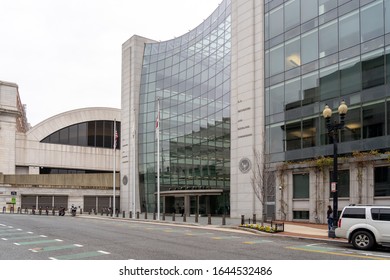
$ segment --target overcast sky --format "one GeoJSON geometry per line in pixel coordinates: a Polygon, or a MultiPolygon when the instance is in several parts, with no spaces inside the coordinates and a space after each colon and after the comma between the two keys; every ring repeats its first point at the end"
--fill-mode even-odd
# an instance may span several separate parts
{"type": "Polygon", "coordinates": [[[27,117],[29,122],[34,125],[52,116],[69,110],[86,107],[113,107],[120,108],[121,82],[121,45],[134,34],[152,39],[164,41],[180,36],[197,26],[213,12],[223,0],[0,0],[0,80],[18,84],[22,103],[27,105],[27,117]]]}

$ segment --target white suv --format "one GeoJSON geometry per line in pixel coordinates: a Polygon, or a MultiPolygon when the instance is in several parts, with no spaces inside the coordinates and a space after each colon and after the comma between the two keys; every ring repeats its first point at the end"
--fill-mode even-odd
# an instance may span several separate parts
{"type": "Polygon", "coordinates": [[[346,238],[356,249],[365,250],[373,249],[376,245],[385,245],[390,246],[390,206],[379,206],[371,205],[373,206],[352,205],[344,207],[338,222],[338,227],[335,232],[337,237],[346,238]]]}

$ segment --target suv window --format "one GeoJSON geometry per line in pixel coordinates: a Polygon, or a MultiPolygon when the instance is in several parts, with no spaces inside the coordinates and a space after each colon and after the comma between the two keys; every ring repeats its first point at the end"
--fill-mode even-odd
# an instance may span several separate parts
{"type": "Polygon", "coordinates": [[[366,217],[365,212],[365,208],[345,208],[342,218],[362,219],[365,219],[366,217]]]}
{"type": "Polygon", "coordinates": [[[372,218],[373,220],[377,220],[390,221],[390,209],[382,208],[372,208],[371,211],[372,218]]]}

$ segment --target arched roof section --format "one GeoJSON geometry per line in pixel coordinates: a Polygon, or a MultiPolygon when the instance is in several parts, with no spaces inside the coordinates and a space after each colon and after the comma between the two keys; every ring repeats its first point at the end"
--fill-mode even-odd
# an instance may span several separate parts
{"type": "Polygon", "coordinates": [[[69,111],[56,115],[45,120],[31,128],[26,134],[27,139],[31,140],[40,141],[46,137],[59,130],[66,127],[76,124],[89,121],[106,120],[115,120],[120,122],[121,114],[121,110],[116,108],[100,107],[92,107],[88,108],[83,108],[69,111]]]}

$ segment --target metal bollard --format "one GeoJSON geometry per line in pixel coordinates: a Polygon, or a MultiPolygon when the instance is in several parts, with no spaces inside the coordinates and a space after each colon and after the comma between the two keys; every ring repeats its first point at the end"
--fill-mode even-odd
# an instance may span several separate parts
{"type": "Polygon", "coordinates": [[[172,217],[172,221],[175,221],[175,213],[173,213],[172,217]]]}
{"type": "Polygon", "coordinates": [[[256,214],[253,214],[253,224],[256,224],[256,214]]]}
{"type": "Polygon", "coordinates": [[[208,214],[208,225],[211,225],[211,214],[208,214]]]}
{"type": "Polygon", "coordinates": [[[145,212],[145,219],[147,219],[147,212],[145,212]]]}
{"type": "Polygon", "coordinates": [[[222,225],[226,225],[226,218],[225,213],[222,218],[222,225]]]}
{"type": "Polygon", "coordinates": [[[125,218],[125,211],[123,211],[122,214],[122,218],[125,218]]]}
{"type": "Polygon", "coordinates": [[[153,220],[156,220],[156,214],[157,213],[153,212],[153,220]]]}
{"type": "Polygon", "coordinates": [[[245,216],[243,215],[241,215],[241,225],[244,225],[245,223],[245,216]]]}
{"type": "Polygon", "coordinates": [[[132,219],[132,213],[133,215],[132,211],[129,211],[129,218],[132,219]]]}
{"type": "Polygon", "coordinates": [[[136,216],[137,214],[136,218],[139,219],[139,214],[140,214],[137,210],[136,216]]]}
{"type": "Polygon", "coordinates": [[[183,216],[183,222],[186,222],[186,213],[184,213],[183,216]]]}
{"type": "Polygon", "coordinates": [[[162,220],[165,221],[165,211],[162,215],[162,220]]]}
{"type": "Polygon", "coordinates": [[[199,221],[199,216],[197,212],[195,215],[195,223],[198,223],[199,221]]]}

